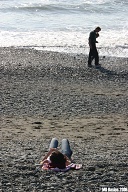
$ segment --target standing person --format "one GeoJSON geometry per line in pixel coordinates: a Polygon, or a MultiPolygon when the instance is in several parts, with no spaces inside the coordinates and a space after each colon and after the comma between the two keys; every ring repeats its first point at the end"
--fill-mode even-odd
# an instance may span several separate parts
{"type": "Polygon", "coordinates": [[[58,146],[58,140],[55,138],[54,137],[51,141],[49,148],[49,151],[45,156],[40,163],[41,166],[43,170],[52,170],[57,172],[61,172],[59,171],[65,172],[69,170],[70,169],[79,169],[83,166],[80,164],[76,164],[72,163],[71,157],[72,155],[72,151],[70,147],[69,141],[67,139],[63,139],[62,142],[61,152],[59,152],[58,148],[57,150],[58,146]]]}
{"type": "Polygon", "coordinates": [[[91,63],[94,58],[95,60],[95,66],[99,66],[99,57],[98,52],[96,47],[96,43],[98,43],[96,40],[97,37],[99,37],[99,33],[101,30],[101,28],[100,27],[96,27],[94,31],[90,32],[89,39],[89,44],[90,50],[88,60],[88,67],[91,67],[92,66],[91,63]]]}

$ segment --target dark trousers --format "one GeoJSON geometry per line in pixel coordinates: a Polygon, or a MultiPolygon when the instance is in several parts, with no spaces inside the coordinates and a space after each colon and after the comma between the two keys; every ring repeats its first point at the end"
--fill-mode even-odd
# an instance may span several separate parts
{"type": "Polygon", "coordinates": [[[98,52],[96,46],[95,46],[91,48],[89,54],[88,61],[88,65],[91,65],[93,59],[95,59],[95,65],[98,65],[99,63],[99,57],[98,52]]]}

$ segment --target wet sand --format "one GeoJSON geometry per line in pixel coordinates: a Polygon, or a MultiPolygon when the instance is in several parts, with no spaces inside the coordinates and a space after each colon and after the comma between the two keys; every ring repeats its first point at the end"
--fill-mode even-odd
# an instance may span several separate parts
{"type": "Polygon", "coordinates": [[[82,55],[48,52],[25,49],[5,48],[0,48],[0,90],[1,94],[0,115],[0,124],[1,156],[0,160],[1,176],[1,182],[0,187],[1,191],[90,191],[101,191],[103,185],[110,187],[118,187],[122,185],[127,188],[128,178],[128,154],[127,150],[128,144],[128,99],[128,58],[99,58],[102,65],[99,69],[87,67],[87,57],[82,55]],[[83,164],[83,169],[76,171],[70,171],[66,173],[57,173],[41,171],[35,164],[39,162],[42,156],[47,152],[49,143],[52,137],[57,137],[60,142],[62,138],[69,138],[73,152],[73,158],[74,162],[83,164]]]}

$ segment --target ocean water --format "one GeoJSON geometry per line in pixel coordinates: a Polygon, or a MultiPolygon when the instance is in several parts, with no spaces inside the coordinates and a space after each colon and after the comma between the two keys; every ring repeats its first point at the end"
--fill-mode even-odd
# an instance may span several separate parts
{"type": "Polygon", "coordinates": [[[94,30],[95,26],[100,26],[102,30],[98,39],[99,43],[97,45],[100,55],[114,56],[123,57],[128,57],[128,0],[17,0],[0,0],[0,47],[10,47],[8,46],[34,48],[40,50],[47,50],[63,52],[88,54],[89,49],[88,42],[88,38],[90,31],[94,30]]]}

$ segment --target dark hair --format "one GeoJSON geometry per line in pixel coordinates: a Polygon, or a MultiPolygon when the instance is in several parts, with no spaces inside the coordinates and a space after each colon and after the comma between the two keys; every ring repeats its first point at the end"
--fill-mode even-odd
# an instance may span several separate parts
{"type": "Polygon", "coordinates": [[[61,169],[64,169],[66,166],[66,159],[64,155],[58,151],[54,151],[54,153],[53,151],[50,157],[50,162],[51,160],[50,166],[54,168],[57,167],[61,169]]]}
{"type": "Polygon", "coordinates": [[[100,31],[101,31],[101,28],[99,26],[94,29],[100,31]]]}

